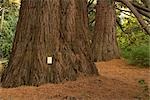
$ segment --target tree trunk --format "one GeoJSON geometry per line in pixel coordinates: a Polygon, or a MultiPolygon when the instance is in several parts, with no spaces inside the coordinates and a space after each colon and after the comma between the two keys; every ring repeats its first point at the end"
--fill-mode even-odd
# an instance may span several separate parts
{"type": "Polygon", "coordinates": [[[81,17],[81,20],[83,20],[83,24],[85,25],[82,25],[86,28],[86,32],[88,28],[88,7],[87,9],[88,1],[86,0],[77,0],[75,1],[79,4],[77,4],[78,8],[78,12],[79,11],[81,12],[79,13],[81,17]]]}
{"type": "Polygon", "coordinates": [[[92,55],[93,55],[92,57],[94,61],[105,61],[110,60],[114,58],[119,58],[119,54],[117,42],[116,37],[116,19],[114,6],[114,2],[110,2],[110,0],[109,1],[107,0],[98,0],[96,8],[96,22],[94,35],[93,40],[92,48],[93,50],[92,55]]]}
{"type": "Polygon", "coordinates": [[[39,85],[50,82],[53,83],[57,83],[68,80],[76,80],[77,77],[81,75],[99,75],[94,63],[92,63],[87,54],[87,50],[85,45],[86,41],[85,35],[83,27],[79,27],[79,25],[83,25],[84,21],[80,19],[79,9],[78,7],[79,1],[73,0],[58,0],[60,1],[54,0],[22,0],[19,19],[16,31],[15,39],[13,45],[12,53],[10,59],[8,67],[5,70],[2,76],[2,87],[15,87],[23,85],[39,85]],[[52,57],[54,62],[50,65],[46,63],[47,57],[52,57]]]}

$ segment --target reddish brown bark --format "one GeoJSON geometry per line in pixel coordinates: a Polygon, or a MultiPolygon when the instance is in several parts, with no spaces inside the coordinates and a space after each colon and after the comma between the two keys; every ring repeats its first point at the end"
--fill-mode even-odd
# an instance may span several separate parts
{"type": "Polygon", "coordinates": [[[117,42],[116,37],[116,18],[115,14],[114,3],[107,2],[109,1],[107,0],[98,0],[96,8],[96,21],[95,30],[94,34],[92,47],[93,51],[92,56],[93,54],[93,60],[96,61],[104,61],[109,60],[115,58],[119,58],[119,54],[117,42]]]}
{"type": "Polygon", "coordinates": [[[98,75],[98,72],[93,62],[91,62],[87,53],[86,41],[87,41],[85,36],[84,22],[81,18],[80,10],[79,6],[80,2],[76,0],[60,0],[60,3],[56,0],[22,0],[22,2],[19,19],[11,56],[9,63],[9,65],[5,70],[2,76],[2,87],[15,87],[23,85],[39,85],[50,82],[57,83],[68,80],[74,80],[81,75],[94,75],[92,74],[98,75]],[[49,66],[46,62],[47,57],[53,57],[53,64],[49,66]]]}

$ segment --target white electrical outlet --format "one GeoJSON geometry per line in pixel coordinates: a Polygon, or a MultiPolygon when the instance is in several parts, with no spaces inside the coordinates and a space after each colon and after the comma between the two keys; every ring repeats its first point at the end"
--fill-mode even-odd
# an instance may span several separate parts
{"type": "Polygon", "coordinates": [[[47,57],[47,64],[52,64],[53,63],[52,59],[53,61],[52,57],[47,57]]]}

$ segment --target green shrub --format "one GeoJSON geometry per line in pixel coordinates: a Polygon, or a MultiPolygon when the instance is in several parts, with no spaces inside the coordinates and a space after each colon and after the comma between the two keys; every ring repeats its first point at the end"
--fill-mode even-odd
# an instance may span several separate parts
{"type": "Polygon", "coordinates": [[[141,66],[150,67],[150,47],[147,45],[144,45],[140,46],[132,47],[129,49],[130,48],[123,50],[123,51],[122,53],[123,57],[127,59],[129,63],[130,64],[137,65],[141,66]]]}
{"type": "Polygon", "coordinates": [[[129,47],[125,48],[127,49],[123,48],[125,49],[121,49],[121,53],[123,58],[129,59],[130,58],[132,49],[129,47]]]}
{"type": "MultiPolygon", "coordinates": [[[[17,23],[19,12],[19,7],[17,5],[8,3],[9,2],[3,2],[5,3],[1,3],[0,5],[4,10],[5,8],[4,18],[2,26],[2,30],[0,30],[0,50],[2,53],[4,58],[9,58],[9,55],[11,51],[12,43],[14,36],[15,32],[15,28],[17,23]]],[[[0,16],[1,17],[1,14],[0,16]]],[[[1,19],[0,20],[1,22],[1,19]]]]}

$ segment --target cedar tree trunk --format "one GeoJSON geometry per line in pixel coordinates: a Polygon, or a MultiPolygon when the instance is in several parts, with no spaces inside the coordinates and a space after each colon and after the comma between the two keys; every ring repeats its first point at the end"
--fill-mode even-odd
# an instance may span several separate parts
{"type": "Polygon", "coordinates": [[[2,81],[2,87],[15,87],[23,85],[32,85],[37,86],[49,82],[53,83],[57,83],[68,80],[76,80],[78,76],[83,75],[98,75],[98,72],[95,66],[91,61],[87,53],[86,41],[84,25],[84,21],[81,19],[80,8],[79,8],[80,0],[22,0],[19,19],[16,31],[15,39],[14,40],[12,52],[8,66],[5,70],[2,76],[1,83],[2,81]],[[53,57],[53,63],[49,65],[46,61],[47,57],[53,57]]]}

